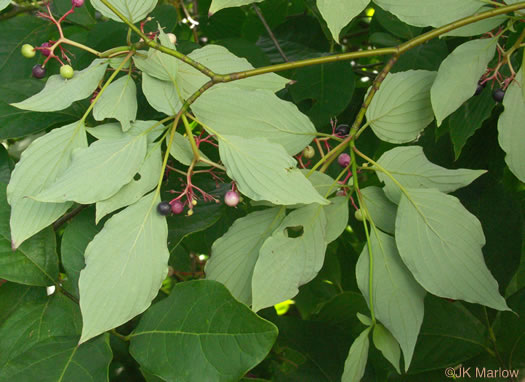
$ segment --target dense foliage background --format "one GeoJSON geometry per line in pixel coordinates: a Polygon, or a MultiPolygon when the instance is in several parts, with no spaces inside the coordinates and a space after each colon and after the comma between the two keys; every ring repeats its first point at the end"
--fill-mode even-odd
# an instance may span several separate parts
{"type": "MultiPolygon", "coordinates": [[[[222,199],[232,183],[223,172],[218,179],[206,173],[196,174],[192,181],[221,202],[216,203],[199,200],[192,215],[167,216],[170,271],[150,308],[119,327],[77,346],[82,329],[78,282],[86,247],[109,219],[96,217],[100,205],[72,205],[70,213],[22,244],[15,253],[11,248],[10,210],[5,191],[15,165],[31,142],[45,133],[82,119],[93,98],[87,97],[62,110],[38,112],[12,107],[43,89],[48,77],[60,72],[60,64],[52,59],[47,66],[47,76],[42,80],[31,78],[32,67],[46,58],[39,53],[31,60],[19,54],[23,44],[39,45],[59,38],[56,26],[36,14],[46,7],[37,1],[15,1],[0,12],[0,272],[0,381],[238,381],[340,381],[344,371],[365,369],[363,381],[444,381],[446,368],[464,369],[519,370],[525,379],[525,251],[523,246],[525,187],[505,163],[505,153],[498,143],[498,121],[504,106],[493,98],[493,91],[511,83],[503,81],[512,74],[506,62],[499,69],[502,76],[488,82],[479,95],[473,97],[428,126],[410,145],[421,147],[428,161],[445,168],[487,170],[469,185],[452,193],[481,223],[486,242],[482,249],[484,259],[512,313],[429,293],[424,298],[424,316],[408,371],[399,366],[400,349],[390,333],[370,333],[370,347],[352,360],[363,365],[348,365],[349,348],[370,323],[371,312],[356,278],[356,264],[370,234],[353,214],[358,197],[349,202],[348,224],[339,237],[328,244],[320,272],[289,301],[257,311],[257,315],[230,295],[227,289],[213,281],[192,281],[206,279],[205,268],[215,242],[224,235],[236,220],[263,209],[264,202],[256,203],[246,196],[236,208],[227,207],[222,199]],[[224,340],[209,333],[225,332],[224,340]]],[[[148,34],[159,29],[177,36],[176,50],[185,54],[210,44],[218,45],[245,59],[255,68],[342,53],[396,47],[437,27],[409,25],[376,4],[364,1],[358,16],[338,27],[325,21],[327,1],[301,0],[265,0],[254,5],[226,8],[209,14],[211,0],[159,0],[143,30],[148,34]]],[[[295,104],[311,121],[318,132],[333,136],[335,126],[354,123],[370,88],[392,56],[381,52],[366,57],[292,68],[277,73],[290,81],[276,96],[295,104]]],[[[393,64],[390,74],[419,70],[437,72],[450,53],[466,42],[498,35],[501,50],[488,57],[488,68],[496,68],[504,53],[519,40],[509,59],[517,73],[522,63],[523,16],[516,12],[510,20],[502,16],[474,32],[456,33],[431,39],[406,51],[393,64]]],[[[65,37],[101,52],[133,42],[146,49],[124,23],[109,19],[87,1],[61,24],[65,37]]],[[[358,137],[358,150],[375,161],[397,145],[390,139],[380,140],[376,130],[367,129],[358,137]]],[[[136,121],[160,121],[167,116],[151,105],[141,88],[142,77],[138,71],[132,75],[137,84],[138,107],[136,121]]],[[[460,91],[471,68],[460,74],[453,72],[468,55],[451,64],[450,74],[458,77],[442,81],[457,84],[440,91],[443,103],[460,91]]],[[[468,266],[434,270],[435,279],[446,278],[453,284],[479,271],[468,266]]],[[[74,70],[86,69],[95,58],[92,53],[65,44],[74,70]]],[[[382,102],[401,100],[426,79],[415,82],[404,78],[382,102]]],[[[167,190],[182,191],[183,176],[172,171],[162,181],[162,200],[174,198],[167,190]]],[[[361,167],[358,174],[360,187],[382,186],[386,180],[361,167]]],[[[58,18],[71,8],[71,0],[52,0],[50,12],[58,18]]],[[[341,167],[335,159],[325,170],[329,176],[340,179],[341,167]]],[[[220,160],[216,149],[211,144],[202,151],[216,162],[220,160]]],[[[138,291],[131,284],[123,302],[132,304],[138,291]]],[[[173,155],[167,165],[185,171],[189,163],[178,164],[173,155]]],[[[225,253],[242,239],[242,232],[225,244],[225,253]]],[[[319,144],[313,160],[301,159],[310,169],[320,158],[319,144]]],[[[124,215],[118,222],[130,232],[134,227],[124,215]]],[[[384,199],[377,216],[395,205],[384,199]]],[[[89,115],[85,124],[91,127],[104,124],[89,115]]],[[[481,1],[477,5],[497,8],[504,3],[481,1]]],[[[112,294],[111,275],[100,283],[112,294]]],[[[446,3],[430,17],[447,14],[446,3]]],[[[94,314],[102,317],[114,307],[107,306],[94,314]]],[[[516,140],[525,152],[524,132],[516,140]]],[[[354,191],[351,181],[342,188],[354,191]]],[[[106,241],[122,244],[116,236],[106,241]]],[[[422,177],[434,170],[422,168],[422,177]]],[[[522,86],[521,72],[515,79],[522,86]]],[[[122,62],[110,63],[114,70],[122,62]]],[[[237,125],[242,127],[242,110],[237,125]]],[[[489,380],[508,380],[500,376],[489,380]]],[[[273,187],[269,177],[266,186],[273,187]]]]}

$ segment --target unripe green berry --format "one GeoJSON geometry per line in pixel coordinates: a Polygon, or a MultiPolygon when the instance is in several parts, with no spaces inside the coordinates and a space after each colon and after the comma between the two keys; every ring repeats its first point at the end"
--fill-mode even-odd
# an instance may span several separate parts
{"type": "Polygon", "coordinates": [[[24,57],[29,58],[33,58],[36,54],[36,52],[33,46],[29,44],[24,44],[21,49],[21,53],[24,57]]]}
{"type": "Polygon", "coordinates": [[[315,154],[315,150],[312,146],[308,146],[303,150],[303,154],[304,158],[309,159],[313,158],[315,154]]]}
{"type": "Polygon", "coordinates": [[[364,215],[365,215],[361,209],[359,209],[355,211],[354,215],[356,219],[356,220],[361,221],[363,221],[365,217],[364,215]]]}
{"type": "Polygon", "coordinates": [[[69,65],[63,65],[60,69],[60,75],[65,79],[70,79],[74,76],[74,72],[73,68],[69,65]]]}

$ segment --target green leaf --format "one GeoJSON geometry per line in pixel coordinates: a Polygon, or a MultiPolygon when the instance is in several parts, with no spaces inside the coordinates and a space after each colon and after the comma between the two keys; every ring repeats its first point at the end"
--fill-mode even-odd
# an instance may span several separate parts
{"type": "Polygon", "coordinates": [[[208,126],[210,134],[239,136],[245,138],[264,138],[273,143],[280,143],[290,155],[295,155],[311,142],[315,134],[315,128],[312,123],[293,103],[282,100],[270,91],[266,90],[249,90],[237,88],[217,87],[206,92],[191,106],[198,120],[208,126]]]}
{"type": "Polygon", "coordinates": [[[479,95],[468,100],[461,107],[451,114],[446,122],[448,122],[449,133],[454,147],[455,158],[458,159],[464,146],[469,138],[477,131],[490,116],[496,104],[489,89],[487,89],[479,95]]]}
{"type": "Polygon", "coordinates": [[[326,22],[334,40],[339,43],[339,35],[342,29],[348,24],[365,9],[369,2],[369,0],[357,0],[350,2],[343,0],[317,0],[317,7],[326,22]]]}
{"type": "Polygon", "coordinates": [[[58,278],[58,257],[56,251],[56,242],[54,232],[50,229],[41,232],[34,237],[27,241],[14,252],[11,246],[11,241],[9,229],[9,220],[10,210],[9,205],[5,202],[6,198],[5,185],[0,183],[0,278],[19,283],[29,285],[45,286],[54,284],[58,278]]]}
{"type": "Polygon", "coordinates": [[[398,343],[392,335],[382,324],[376,323],[373,330],[373,342],[376,348],[381,351],[383,355],[394,367],[399,374],[401,374],[399,366],[400,358],[400,348],[398,343]]]}
{"type": "Polygon", "coordinates": [[[427,291],[441,297],[464,300],[468,302],[481,304],[499,310],[508,310],[505,300],[498,292],[498,284],[485,264],[481,248],[486,243],[480,221],[462,206],[458,199],[434,189],[407,189],[408,197],[402,194],[396,221],[396,241],[401,257],[416,279],[427,291]]]}
{"type": "Polygon", "coordinates": [[[138,136],[149,131],[147,135],[148,143],[152,143],[164,132],[166,128],[163,124],[159,124],[159,122],[154,120],[146,121],[137,120],[131,124],[131,128],[127,132],[123,132],[120,123],[110,123],[88,128],[87,130],[89,134],[99,139],[122,139],[131,136],[138,136]],[[154,129],[153,126],[157,126],[154,129]]]}
{"type": "MultiPolygon", "coordinates": [[[[487,172],[484,170],[478,170],[462,169],[450,170],[436,165],[428,161],[421,146],[408,146],[404,147],[397,147],[388,151],[381,156],[378,162],[382,167],[389,171],[396,180],[405,188],[434,188],[445,193],[451,192],[468,185],[480,176],[487,172]]],[[[399,203],[402,193],[398,186],[385,173],[377,172],[378,176],[381,181],[385,183],[384,191],[387,197],[394,203],[399,203]]]]}
{"type": "Polygon", "coordinates": [[[121,208],[132,204],[139,200],[144,194],[152,190],[158,184],[162,169],[162,159],[160,145],[152,144],[144,162],[138,171],[139,180],[134,179],[124,186],[115,194],[110,198],[97,202],[96,207],[96,222],[97,224],[104,216],[121,208]]]}
{"type": "Polygon", "coordinates": [[[13,163],[9,156],[7,149],[2,145],[0,145],[0,183],[4,183],[6,184],[9,182],[11,174],[11,168],[13,165],[13,163]]]}
{"type": "Polygon", "coordinates": [[[449,115],[459,108],[463,103],[474,95],[480,78],[485,72],[488,64],[493,57],[496,49],[497,39],[481,39],[469,41],[457,47],[441,64],[436,78],[431,90],[431,99],[432,105],[436,118],[437,125],[440,126],[443,120],[449,115]]]}
{"type": "Polygon", "coordinates": [[[390,72],[393,73],[402,72],[415,69],[420,69],[432,71],[437,71],[442,61],[448,56],[449,52],[447,45],[444,40],[433,39],[412,49],[401,55],[394,65],[390,72]]]}
{"type": "Polygon", "coordinates": [[[79,121],[69,125],[56,129],[37,139],[24,151],[12,174],[10,182],[7,188],[7,195],[8,201],[12,208],[10,221],[12,245],[15,249],[25,240],[49,225],[67,211],[72,203],[41,203],[27,197],[38,193],[46,187],[52,184],[56,179],[70,165],[72,153],[75,149],[87,147],[87,141],[83,122],[79,121]]]}
{"type": "Polygon", "coordinates": [[[105,73],[107,66],[107,60],[95,59],[88,68],[81,71],[76,71],[74,77],[68,80],[62,78],[59,74],[51,76],[48,80],[43,90],[22,102],[15,103],[11,104],[19,109],[44,112],[63,110],[70,106],[73,102],[84,99],[92,94],[99,84],[105,73]]]}
{"type": "Polygon", "coordinates": [[[5,368],[0,371],[0,378],[7,380],[25,382],[41,381],[45,382],[68,381],[109,381],[109,365],[112,359],[112,352],[109,343],[109,337],[105,336],[78,347],[78,337],[57,337],[48,339],[34,345],[26,352],[11,360],[5,368]]]}
{"type": "MultiPolygon", "coordinates": [[[[176,85],[176,80],[178,75],[179,61],[176,57],[160,51],[156,49],[150,48],[145,58],[143,55],[135,55],[133,58],[135,65],[142,71],[153,77],[163,81],[168,81],[176,85]]],[[[162,46],[172,49],[175,49],[175,45],[170,41],[168,36],[159,27],[159,39],[162,46]]]]}
{"type": "Polygon", "coordinates": [[[359,313],[357,313],[356,316],[361,323],[366,326],[372,326],[373,324],[373,322],[369,316],[359,313]]]}
{"type": "Polygon", "coordinates": [[[323,207],[326,216],[327,222],[326,226],[325,239],[328,244],[335,240],[341,235],[348,225],[349,212],[348,211],[348,201],[346,197],[335,197],[328,200],[332,203],[323,207]]]}
{"type": "Polygon", "coordinates": [[[9,6],[11,2],[11,0],[0,0],[0,11],[1,11],[9,6]]]}
{"type": "Polygon", "coordinates": [[[137,136],[128,136],[118,139],[108,139],[96,141],[87,148],[74,152],[72,162],[69,168],[51,185],[38,194],[33,195],[35,200],[47,202],[57,202],[74,201],[81,204],[91,204],[108,198],[116,194],[123,186],[131,181],[140,168],[145,158],[147,147],[147,139],[145,135],[137,136]]]}
{"type": "MultiPolygon", "coordinates": [[[[523,182],[525,182],[525,150],[523,150],[525,142],[525,131],[523,128],[523,121],[525,117],[525,101],[521,93],[520,85],[517,81],[513,81],[507,90],[503,102],[505,108],[504,112],[500,115],[498,123],[498,140],[500,147],[506,152],[505,161],[514,175],[523,182]]],[[[518,78],[521,78],[522,67],[517,75],[518,78]]]]}
{"type": "Polygon", "coordinates": [[[0,291],[0,328],[6,320],[14,314],[19,307],[27,303],[32,305],[36,302],[45,298],[46,296],[46,289],[41,287],[32,287],[9,282],[2,284],[0,291]]]}
{"type": "MultiPolygon", "coordinates": [[[[390,332],[399,343],[403,351],[405,362],[405,370],[407,370],[411,362],[424,314],[424,305],[425,291],[415,280],[401,260],[393,237],[373,229],[370,235],[371,248],[373,259],[373,283],[372,287],[373,295],[372,301],[376,317],[390,332]]],[[[356,275],[358,286],[370,306],[369,281],[370,267],[369,248],[365,245],[356,266],[356,275]]]]}
{"type": "Polygon", "coordinates": [[[254,268],[259,256],[260,249],[267,238],[271,236],[274,230],[280,223],[284,216],[284,208],[272,208],[261,211],[251,213],[244,217],[236,220],[226,233],[212,244],[212,254],[205,267],[206,278],[220,282],[226,286],[235,298],[247,305],[251,305],[252,297],[252,277],[254,268]]]}
{"type": "MultiPolygon", "coordinates": [[[[216,73],[226,73],[246,71],[254,68],[245,58],[237,57],[222,46],[210,44],[202,48],[195,50],[188,55],[190,58],[200,63],[216,73]]],[[[273,73],[269,73],[258,76],[251,77],[225,84],[214,85],[214,89],[226,87],[231,88],[238,88],[250,90],[263,89],[269,90],[274,93],[282,89],[290,81],[285,78],[273,73]]],[[[182,89],[184,97],[187,98],[209,81],[208,77],[188,64],[181,62],[179,68],[179,73],[178,82],[182,89]]]]}
{"type": "MultiPolygon", "coordinates": [[[[170,150],[170,155],[183,165],[190,166],[192,162],[194,157],[191,145],[187,137],[175,131],[172,144],[170,150]]],[[[199,153],[202,158],[209,160],[209,158],[199,150],[199,153]]],[[[195,166],[210,166],[206,164],[201,162],[197,162],[195,166]]],[[[166,144],[168,144],[169,138],[169,134],[166,138],[166,144]]]]}
{"type": "Polygon", "coordinates": [[[410,71],[388,74],[372,101],[366,113],[367,121],[371,126],[375,134],[382,140],[393,143],[403,143],[415,140],[423,130],[434,118],[430,101],[430,89],[435,78],[436,72],[421,70],[408,70],[410,71]]]}
{"type": "Polygon", "coordinates": [[[93,117],[100,122],[106,118],[114,118],[121,122],[123,131],[127,131],[131,127],[130,122],[136,119],[138,104],[137,106],[136,86],[132,76],[128,75],[120,78],[110,84],[102,94],[93,109],[93,117]]]}
{"type": "Polygon", "coordinates": [[[364,375],[368,356],[369,344],[369,340],[368,336],[371,329],[367,328],[358,336],[351,346],[345,363],[344,370],[341,380],[341,382],[356,382],[360,381],[364,375]]]}
{"type": "Polygon", "coordinates": [[[361,194],[366,205],[367,209],[367,214],[377,227],[388,233],[393,234],[395,230],[395,222],[397,210],[397,206],[388,199],[381,188],[374,186],[371,186],[361,189],[361,194]]]}
{"type": "Polygon", "coordinates": [[[222,284],[209,280],[200,280],[176,284],[169,297],[156,304],[145,313],[138,326],[132,334],[130,352],[143,368],[164,379],[172,381],[236,381],[265,358],[277,337],[277,328],[271,323],[259,317],[243,304],[236,301],[222,284]]]}
{"type": "Polygon", "coordinates": [[[254,200],[267,200],[275,204],[282,205],[301,203],[307,204],[312,203],[328,204],[328,201],[319,194],[305,176],[296,167],[296,161],[286,153],[281,145],[270,142],[263,138],[246,139],[235,136],[222,136],[219,143],[220,156],[226,167],[228,176],[236,181],[240,192],[254,200]]]}
{"type": "Polygon", "coordinates": [[[419,0],[415,2],[411,0],[373,0],[377,5],[395,15],[401,20],[408,24],[423,27],[428,26],[439,27],[475,13],[484,5],[480,0],[464,0],[460,1],[452,0],[443,0],[439,2],[432,0],[419,0]]]}
{"type": "Polygon", "coordinates": [[[64,231],[61,242],[61,263],[72,286],[76,296],[78,296],[78,282],[81,270],[85,267],[84,256],[84,252],[88,245],[100,230],[95,224],[94,214],[92,210],[85,210],[75,217],[72,222],[67,225],[64,231]]]}
{"type": "Polygon", "coordinates": [[[19,109],[10,105],[14,101],[23,100],[41,90],[44,84],[39,81],[29,79],[4,81],[0,85],[0,139],[18,138],[37,133],[48,128],[73,122],[81,118],[84,112],[79,106],[74,104],[72,107],[62,111],[45,113],[33,112],[19,109]]]}
{"type": "Polygon", "coordinates": [[[255,265],[252,282],[252,309],[256,311],[276,304],[291,298],[297,295],[299,286],[306,284],[315,277],[323,265],[326,247],[326,218],[323,208],[316,203],[293,211],[282,221],[280,225],[264,243],[260,249],[259,258],[255,265]],[[300,237],[289,237],[299,229],[300,237]]]}
{"type": "Polygon", "coordinates": [[[165,218],[155,211],[160,199],[153,191],[136,203],[110,218],[102,229],[89,244],[85,253],[86,267],[81,271],[79,283],[80,295],[80,304],[83,320],[81,343],[124,323],[147,309],[156,295],[166,275],[169,252],[167,248],[167,226],[165,218]]]}
{"type": "MultiPolygon", "coordinates": [[[[140,21],[146,17],[155,7],[157,4],[157,0],[144,0],[140,1],[130,0],[110,0],[110,4],[114,6],[123,16],[133,23],[140,21]]],[[[101,0],[91,0],[92,6],[102,14],[102,15],[118,22],[123,22],[116,14],[103,4],[101,0]]]]}
{"type": "MultiPolygon", "coordinates": [[[[466,25],[448,32],[439,37],[442,38],[447,36],[466,37],[481,35],[490,31],[496,28],[501,24],[508,20],[510,17],[504,14],[478,21],[474,23],[466,25]]],[[[477,14],[492,10],[494,8],[488,7],[483,7],[475,14],[477,14]]],[[[511,4],[508,1],[507,4],[511,4]]]]}
{"type": "Polygon", "coordinates": [[[212,14],[222,9],[232,7],[237,7],[250,4],[253,3],[257,3],[263,1],[261,0],[212,0],[211,6],[210,7],[208,12],[212,14]]]}
{"type": "Polygon", "coordinates": [[[299,104],[300,101],[309,100],[314,104],[304,112],[309,116],[316,126],[324,126],[329,119],[335,115],[338,115],[348,107],[354,93],[356,80],[351,65],[347,62],[337,62],[334,63],[310,66],[298,69],[295,76],[293,78],[296,82],[288,88],[295,103],[299,104]]]}
{"type": "Polygon", "coordinates": [[[172,82],[160,80],[143,72],[142,75],[142,89],[149,104],[156,110],[168,115],[176,115],[182,106],[181,97],[182,96],[177,90],[177,88],[172,82]]]}
{"type": "Polygon", "coordinates": [[[0,327],[0,375],[3,373],[9,362],[28,350],[36,344],[49,338],[64,336],[77,336],[81,328],[81,320],[79,306],[61,294],[57,293],[37,301],[32,301],[18,307],[0,327]]]}

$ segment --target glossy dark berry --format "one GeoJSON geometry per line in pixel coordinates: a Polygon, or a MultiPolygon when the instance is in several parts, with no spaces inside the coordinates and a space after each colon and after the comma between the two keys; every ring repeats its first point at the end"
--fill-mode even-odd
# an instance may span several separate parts
{"type": "Polygon", "coordinates": [[[346,167],[350,164],[351,160],[350,155],[346,153],[342,153],[344,154],[340,154],[338,158],[338,163],[342,168],[346,167]]]}
{"type": "Polygon", "coordinates": [[[239,194],[235,191],[231,190],[226,193],[224,198],[225,204],[231,207],[234,207],[238,205],[240,199],[239,194]]]}
{"type": "Polygon", "coordinates": [[[502,102],[504,98],[505,94],[505,91],[501,89],[497,89],[492,92],[493,99],[497,102],[502,102]]]}
{"type": "Polygon", "coordinates": [[[40,79],[46,76],[46,69],[41,66],[40,64],[36,64],[32,69],[32,74],[34,78],[40,79]]]}
{"type": "Polygon", "coordinates": [[[177,215],[182,213],[184,209],[184,207],[183,203],[177,200],[171,204],[171,211],[175,214],[177,215]]]}
{"type": "Polygon", "coordinates": [[[83,6],[84,2],[84,0],[72,0],[72,5],[75,7],[79,7],[83,6]]]}
{"type": "Polygon", "coordinates": [[[47,57],[48,56],[51,54],[51,51],[52,50],[48,49],[52,47],[52,44],[48,42],[43,42],[45,43],[41,44],[40,48],[44,48],[40,50],[41,54],[47,57]]]}
{"type": "Polygon", "coordinates": [[[350,129],[349,125],[345,124],[341,124],[336,127],[335,132],[337,135],[343,137],[348,135],[350,130],[350,129]]]}
{"type": "Polygon", "coordinates": [[[171,206],[169,202],[165,201],[161,202],[157,205],[157,210],[160,215],[165,216],[169,215],[171,212],[171,206]]]}
{"type": "Polygon", "coordinates": [[[476,96],[477,96],[482,93],[482,92],[486,85],[486,83],[484,84],[480,84],[478,83],[476,90],[474,94],[476,96]]]}

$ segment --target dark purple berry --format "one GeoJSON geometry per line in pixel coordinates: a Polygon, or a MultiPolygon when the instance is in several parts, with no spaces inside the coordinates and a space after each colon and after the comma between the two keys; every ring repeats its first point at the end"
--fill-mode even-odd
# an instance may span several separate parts
{"type": "Polygon", "coordinates": [[[349,125],[345,124],[341,124],[336,127],[335,132],[337,135],[343,137],[348,135],[350,130],[350,129],[349,125]]]}
{"type": "Polygon", "coordinates": [[[339,155],[338,159],[338,163],[341,167],[345,168],[346,167],[350,164],[351,160],[350,155],[346,153],[343,153],[339,155]]]}
{"type": "Polygon", "coordinates": [[[51,51],[52,50],[48,49],[52,47],[52,44],[48,42],[43,42],[45,43],[41,44],[40,48],[44,48],[40,50],[41,54],[47,57],[48,56],[51,54],[51,51]]]}
{"type": "Polygon", "coordinates": [[[240,199],[239,194],[235,191],[231,190],[226,193],[224,198],[225,204],[231,207],[234,207],[238,205],[240,199]]]}
{"type": "Polygon", "coordinates": [[[40,79],[46,76],[46,69],[39,64],[36,64],[32,69],[32,74],[34,78],[40,79]]]}
{"type": "Polygon", "coordinates": [[[169,215],[171,212],[171,207],[170,203],[166,201],[161,201],[157,206],[157,210],[160,215],[165,216],[169,215]]]}
{"type": "Polygon", "coordinates": [[[177,200],[178,201],[173,202],[173,204],[171,204],[171,211],[175,214],[177,215],[182,213],[184,209],[184,207],[183,203],[177,200]]]}
{"type": "Polygon", "coordinates": [[[84,0],[72,0],[72,5],[75,7],[79,7],[83,6],[84,2],[84,0]]]}
{"type": "Polygon", "coordinates": [[[497,102],[502,102],[504,98],[505,94],[505,91],[501,89],[497,89],[492,92],[493,99],[497,102]]]}
{"type": "Polygon", "coordinates": [[[480,95],[484,88],[485,88],[486,84],[487,83],[482,84],[478,83],[476,90],[474,94],[474,96],[476,96],[480,95]]]}

